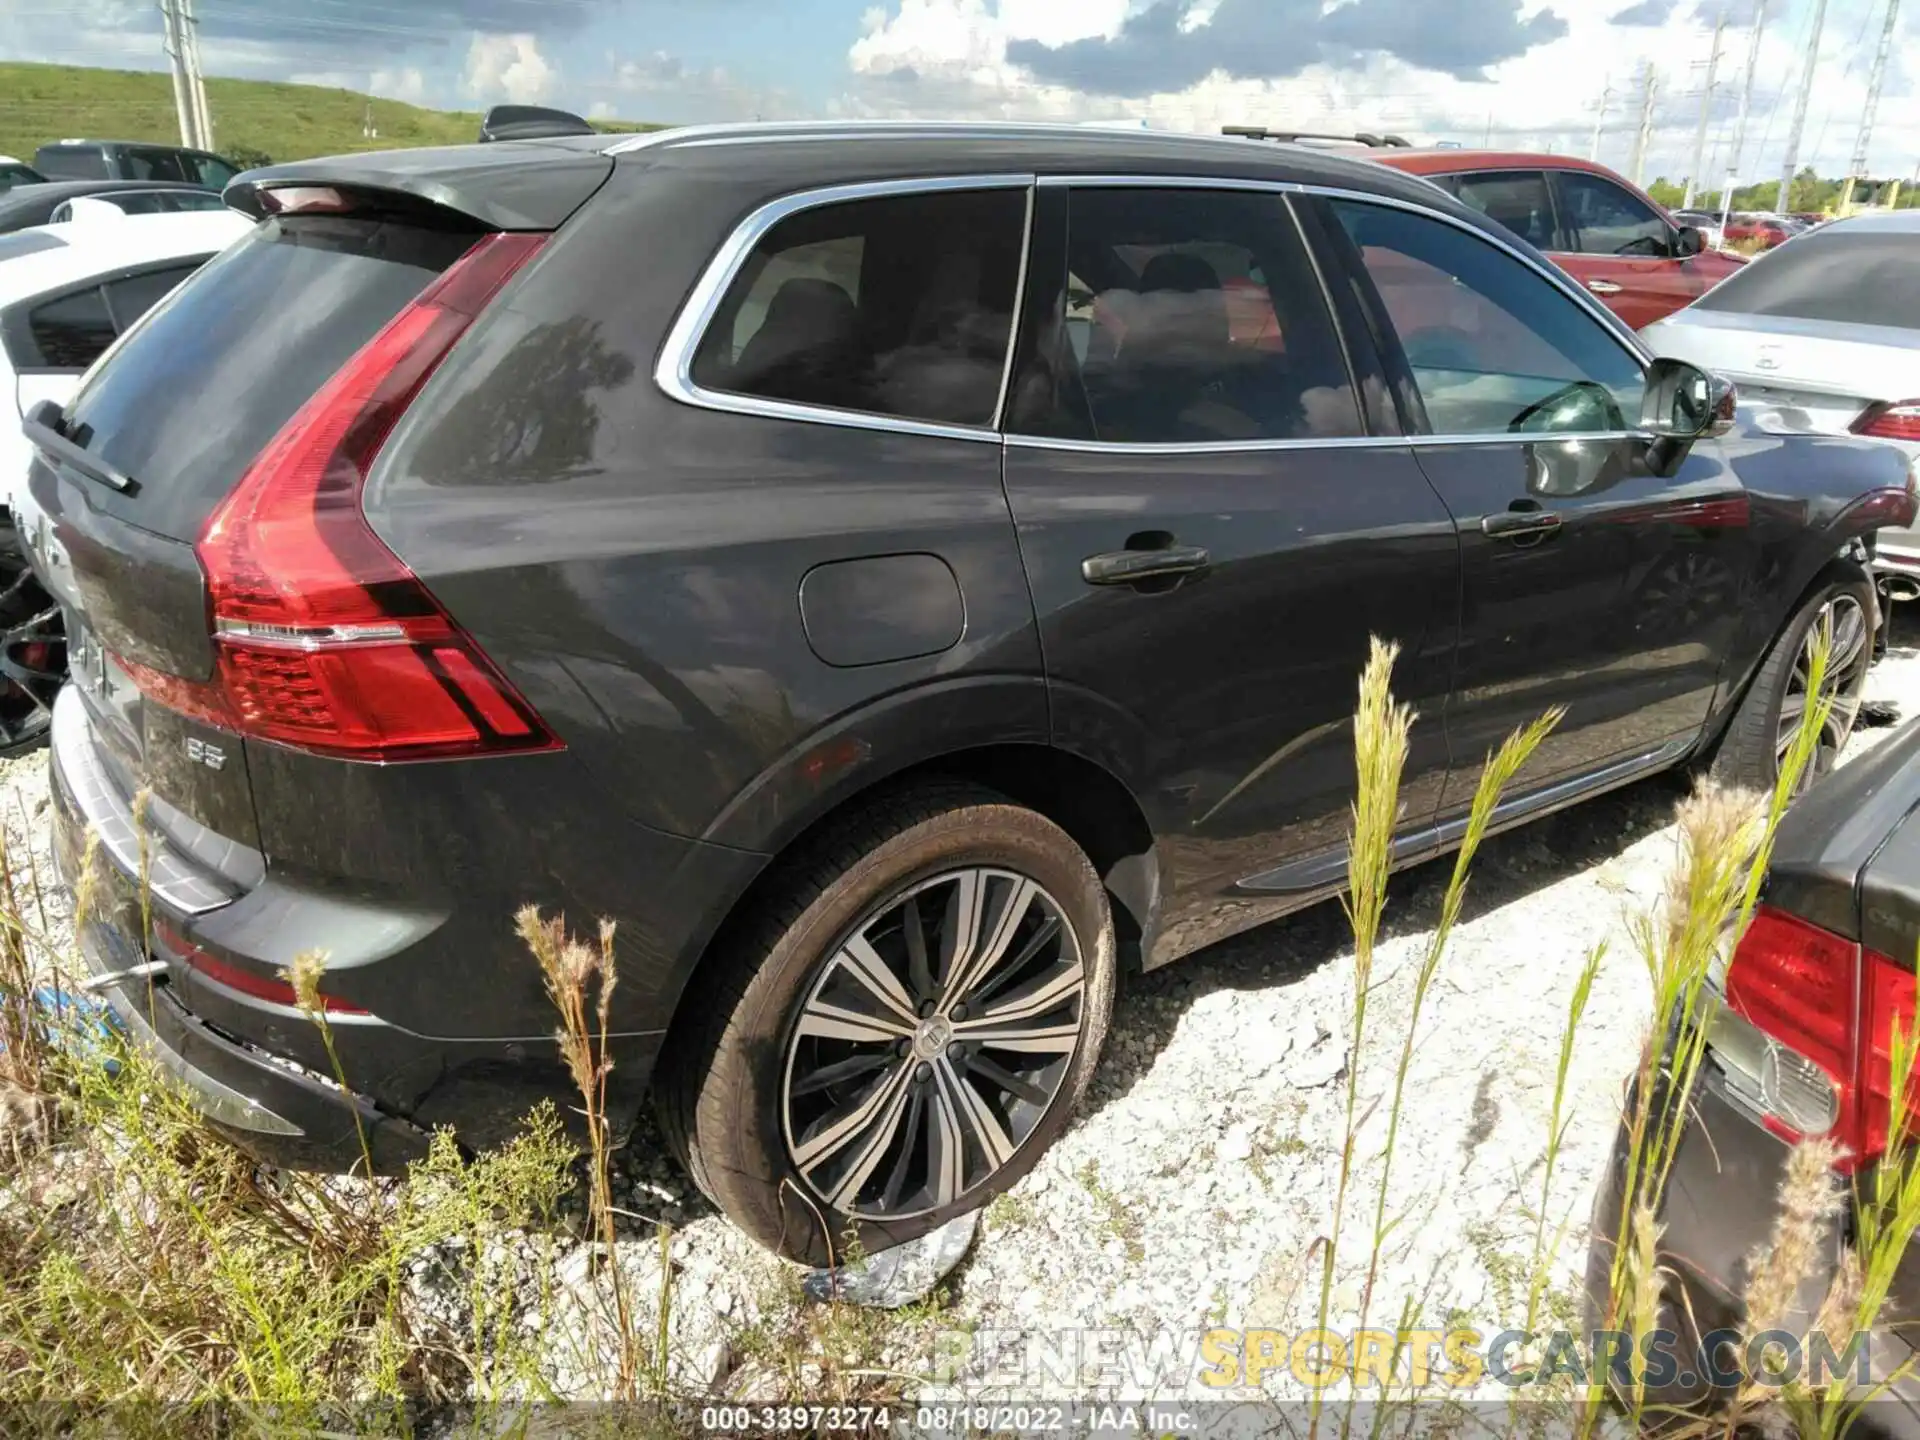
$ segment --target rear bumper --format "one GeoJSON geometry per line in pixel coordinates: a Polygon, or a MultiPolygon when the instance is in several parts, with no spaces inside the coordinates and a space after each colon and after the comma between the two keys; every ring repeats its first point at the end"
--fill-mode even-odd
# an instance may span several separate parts
{"type": "MultiPolygon", "coordinates": [[[[1674,1334],[1675,1373],[1670,1384],[1648,1387],[1647,1408],[1672,1407],[1696,1415],[1724,1401],[1702,1374],[1703,1338],[1724,1330],[1744,1335],[1748,1256],[1769,1251],[1789,1149],[1730,1097],[1710,1059],[1703,1063],[1689,1121],[1675,1156],[1660,1213],[1659,1263],[1665,1276],[1659,1327],[1674,1334]]],[[[1586,1331],[1601,1330],[1616,1238],[1619,1234],[1627,1158],[1624,1126],[1595,1200],[1584,1301],[1586,1331]]],[[[1849,1436],[1920,1440],[1920,1375],[1895,1380],[1879,1396],[1864,1401],[1849,1436]]],[[[1846,1241],[1834,1238],[1802,1286],[1785,1327],[1796,1336],[1804,1336],[1830,1285],[1846,1241]]],[[[1868,1367],[1876,1386],[1914,1358],[1913,1348],[1884,1328],[1867,1337],[1868,1367]]]]}
{"type": "MultiPolygon", "coordinates": [[[[138,914],[137,891],[102,849],[95,861],[88,917],[78,926],[77,943],[94,987],[136,1044],[179,1081],[210,1122],[264,1160],[295,1168],[344,1171],[363,1164],[362,1135],[378,1172],[393,1173],[426,1153],[427,1132],[357,1095],[215,1028],[187,1007],[171,975],[138,976],[126,974],[151,958],[137,943],[138,927],[125,924],[130,908],[138,914]]],[[[54,861],[63,881],[76,887],[83,861],[86,827],[57,759],[52,766],[54,861]]]]}
{"type": "MultiPolygon", "coordinates": [[[[316,1171],[363,1168],[363,1133],[378,1171],[393,1172],[424,1152],[430,1130],[445,1126],[477,1150],[519,1134],[532,1107],[551,1101],[565,1123],[577,1123],[579,1100],[552,1038],[556,1017],[543,997],[537,967],[506,924],[486,924],[484,950],[441,910],[353,887],[267,873],[218,895],[201,888],[203,834],[175,846],[150,824],[144,854],[134,840],[126,800],[90,766],[94,743],[83,698],[70,686],[57,702],[50,767],[55,860],[70,887],[88,890],[87,919],[78,936],[87,966],[100,978],[158,964],[158,970],[96,986],[130,1032],[184,1083],[211,1121],[270,1163],[316,1171]],[[192,950],[269,980],[301,949],[329,951],[329,991],[372,1013],[328,1017],[338,1071],[316,1026],[296,1008],[232,989],[184,960],[192,950]],[[421,1021],[445,1020],[457,1010],[499,1023],[493,1038],[420,1033],[421,1021]],[[90,880],[79,876],[89,832],[99,837],[90,880]],[[514,1003],[530,989],[539,1007],[514,1003]]],[[[653,1025],[610,1036],[608,1105],[616,1124],[638,1111],[665,1035],[665,1013],[653,1025]]],[[[644,963],[622,978],[621,990],[644,1001],[661,990],[644,963]]]]}

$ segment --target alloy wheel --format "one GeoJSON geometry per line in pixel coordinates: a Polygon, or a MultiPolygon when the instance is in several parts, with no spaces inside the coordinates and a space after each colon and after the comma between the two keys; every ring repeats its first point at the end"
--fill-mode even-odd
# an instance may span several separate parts
{"type": "Polygon", "coordinates": [[[1841,593],[1827,599],[1804,634],[1780,707],[1775,754],[1783,761],[1808,709],[1812,667],[1817,641],[1824,633],[1828,638],[1829,657],[1820,695],[1832,702],[1810,761],[1799,781],[1796,793],[1833,768],[1857,720],[1871,657],[1871,633],[1864,608],[1856,595],[1841,593]]]}
{"type": "Polygon", "coordinates": [[[954,869],[920,881],[878,904],[838,942],[806,994],[788,1041],[782,1093],[783,1130],[792,1163],[814,1196],[842,1213],[875,1220],[898,1220],[946,1207],[982,1186],[1011,1160],[1058,1098],[1083,1035],[1085,980],[1081,943],[1062,906],[1036,881],[1006,869],[954,869]]]}
{"type": "Polygon", "coordinates": [[[49,728],[53,701],[67,677],[65,636],[62,614],[25,564],[7,576],[5,564],[0,564],[0,665],[0,758],[26,752],[43,740],[49,728]]]}

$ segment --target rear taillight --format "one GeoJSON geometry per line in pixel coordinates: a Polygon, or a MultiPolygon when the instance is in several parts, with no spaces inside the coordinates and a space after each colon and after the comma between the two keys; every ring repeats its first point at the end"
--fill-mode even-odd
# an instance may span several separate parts
{"type": "Polygon", "coordinates": [[[1920,442],[1920,398],[1870,406],[1857,417],[1850,427],[1855,434],[1892,440],[1920,442]]]}
{"type": "Polygon", "coordinates": [[[473,319],[543,243],[544,236],[501,233],[485,236],[350,359],[284,426],[210,517],[196,548],[207,582],[217,656],[217,674],[210,685],[190,685],[129,671],[156,700],[246,735],[346,758],[388,761],[558,748],[558,742],[523,698],[367,524],[360,502],[365,477],[395,423],[473,319]]]}
{"type": "Polygon", "coordinates": [[[1915,970],[1791,915],[1762,906],[1737,947],[1727,973],[1725,1002],[1712,1021],[1708,1040],[1730,1083],[1760,1109],[1767,1126],[1789,1139],[1828,1134],[1848,1152],[1840,1167],[1849,1172],[1879,1157],[1887,1148],[1893,1100],[1892,1053],[1895,1025],[1910,1036],[1915,1016],[1915,970]]]}

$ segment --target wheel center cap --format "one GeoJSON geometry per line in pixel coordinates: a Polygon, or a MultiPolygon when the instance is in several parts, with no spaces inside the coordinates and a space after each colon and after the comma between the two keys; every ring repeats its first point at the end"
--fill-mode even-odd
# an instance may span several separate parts
{"type": "Polygon", "coordinates": [[[926,1020],[919,1025],[913,1038],[912,1047],[916,1057],[923,1060],[932,1060],[943,1054],[953,1039],[953,1027],[945,1017],[936,1016],[926,1020]]]}

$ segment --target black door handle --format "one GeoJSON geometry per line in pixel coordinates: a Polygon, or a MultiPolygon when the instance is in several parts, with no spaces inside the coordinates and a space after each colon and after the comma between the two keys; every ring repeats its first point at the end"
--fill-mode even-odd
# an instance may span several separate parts
{"type": "Polygon", "coordinates": [[[1211,554],[1204,547],[1173,545],[1154,549],[1125,550],[1095,555],[1082,560],[1081,572],[1086,583],[1097,585],[1128,584],[1159,578],[1193,573],[1208,568],[1211,554]]]}
{"type": "Polygon", "coordinates": [[[1537,511],[1509,511],[1488,515],[1482,519],[1481,528],[1484,534],[1495,539],[1543,538],[1557,531],[1562,525],[1561,517],[1553,512],[1537,511]]]}

